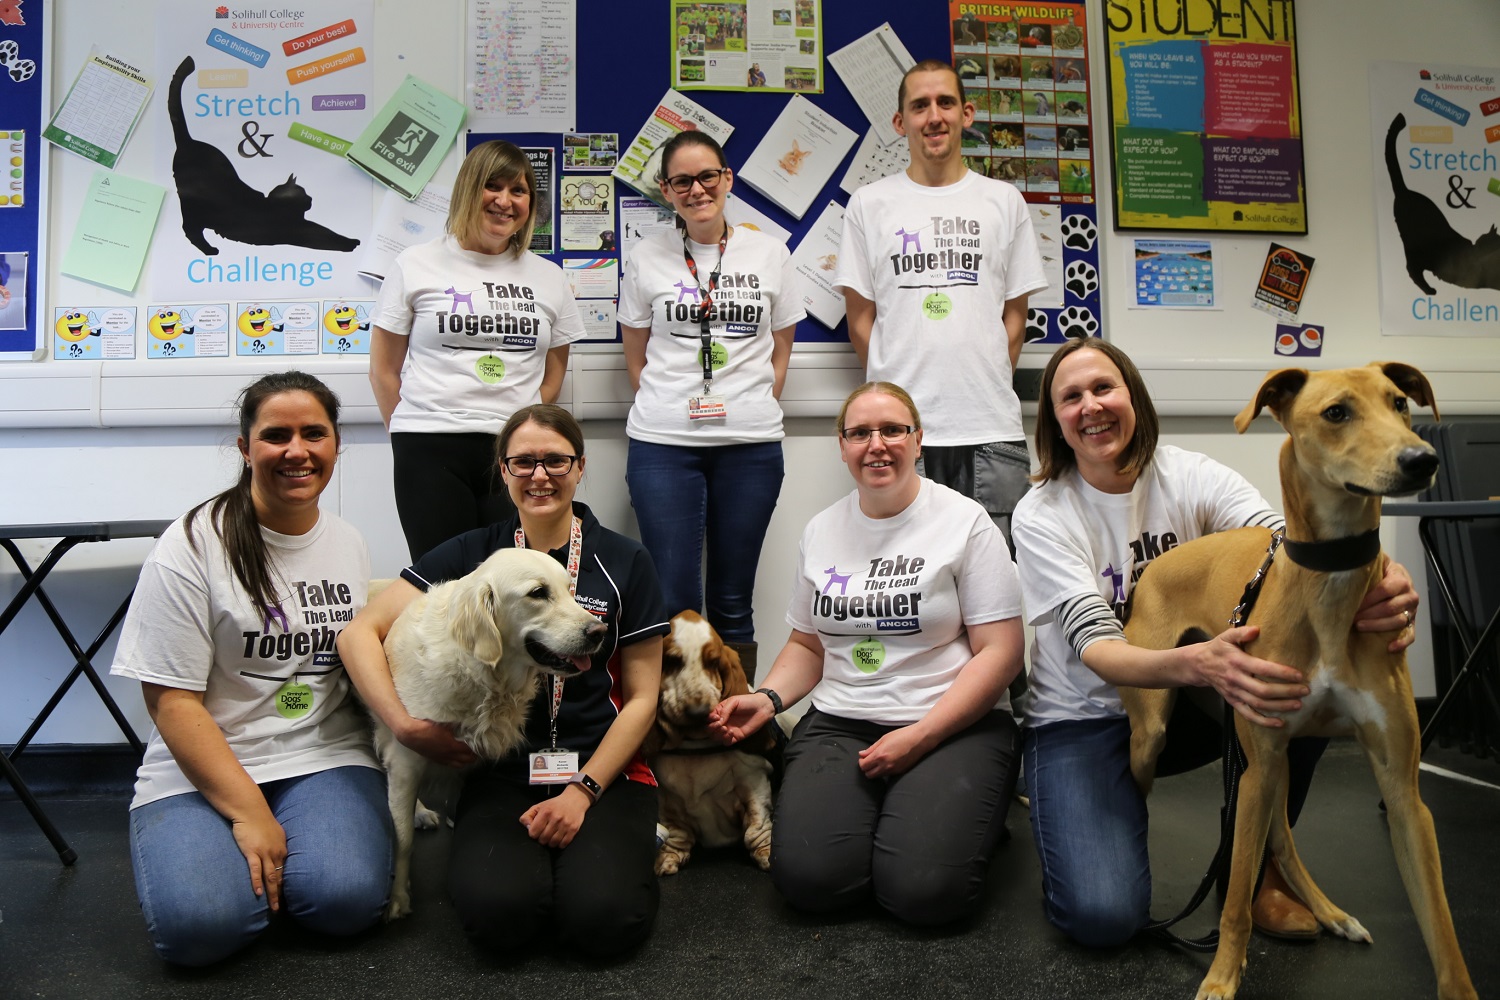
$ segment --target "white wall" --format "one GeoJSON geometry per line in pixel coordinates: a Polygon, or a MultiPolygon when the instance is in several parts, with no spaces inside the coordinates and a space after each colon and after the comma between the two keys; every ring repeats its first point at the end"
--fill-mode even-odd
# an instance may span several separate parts
{"type": "MultiPolygon", "coordinates": [[[[1444,414],[1500,414],[1500,339],[1382,338],[1377,329],[1372,182],[1366,76],[1370,59],[1391,59],[1500,64],[1500,10],[1492,0],[1433,0],[1414,18],[1409,2],[1375,0],[1353,7],[1344,0],[1297,0],[1312,236],[1286,241],[1319,258],[1306,307],[1309,320],[1327,324],[1330,367],[1393,357],[1419,364],[1432,376],[1444,414]]],[[[229,482],[236,470],[227,407],[237,389],[266,366],[210,363],[171,369],[134,361],[107,365],[0,365],[0,523],[173,517],[229,482]]],[[[1270,320],[1245,306],[1232,305],[1220,314],[1142,313],[1125,310],[1115,271],[1126,241],[1105,234],[1105,319],[1111,336],[1138,359],[1166,419],[1164,441],[1207,452],[1244,473],[1268,497],[1279,497],[1275,461],[1281,431],[1266,418],[1244,436],[1235,435],[1226,416],[1242,407],[1267,369],[1280,366],[1270,349],[1270,320]]],[[[788,385],[787,479],[764,551],[755,601],[757,632],[768,646],[779,644],[798,535],[807,518],[850,488],[830,430],[834,404],[858,379],[851,354],[835,352],[798,353],[788,385]]],[[[328,376],[345,398],[349,419],[337,478],[323,501],[366,534],[377,575],[394,575],[405,559],[390,488],[390,456],[358,361],[319,361],[305,366],[328,376]]],[[[629,392],[616,354],[577,353],[564,397],[585,420],[590,462],[581,495],[608,525],[633,534],[634,521],[624,489],[623,405],[629,392]]],[[[447,25],[453,30],[410,30],[409,3],[377,0],[376,100],[386,98],[407,70],[457,93],[461,3],[432,0],[423,8],[423,26],[447,25]]],[[[72,662],[34,603],[0,639],[0,745],[19,737],[72,662]]],[[[149,543],[124,541],[78,547],[51,578],[48,590],[86,643],[131,584],[149,543]]],[[[53,91],[61,95],[92,43],[149,65],[153,60],[153,22],[141,5],[71,0],[57,4],[53,91]]],[[[77,201],[58,194],[82,190],[93,168],[61,153],[54,158],[49,301],[86,290],[90,302],[109,302],[109,294],[58,275],[57,265],[77,214],[77,201]]],[[[72,693],[37,739],[44,743],[119,742],[119,734],[91,691],[72,693]]],[[[1221,287],[1248,300],[1267,238],[1217,239],[1221,287]]],[[[1386,546],[1420,578],[1421,555],[1412,525],[1386,521],[1386,546]]],[[[120,169],[149,177],[152,135],[148,126],[133,139],[120,169]]],[[[108,682],[143,735],[149,727],[135,684],[108,682]]],[[[1420,641],[1411,656],[1419,694],[1432,693],[1429,646],[1420,641]]],[[[0,558],[0,601],[16,593],[22,581],[0,558]]],[[[824,0],[827,17],[857,16],[858,4],[824,0]]],[[[22,545],[33,564],[45,553],[45,542],[22,545]]],[[[1045,357],[1028,355],[1023,364],[1039,367],[1045,357]]],[[[107,667],[113,644],[98,659],[107,667]]]]}

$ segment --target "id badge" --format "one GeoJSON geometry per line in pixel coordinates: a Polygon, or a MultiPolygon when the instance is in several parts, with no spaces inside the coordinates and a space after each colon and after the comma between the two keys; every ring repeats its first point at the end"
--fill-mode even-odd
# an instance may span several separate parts
{"type": "Polygon", "coordinates": [[[577,752],[556,748],[530,754],[529,783],[535,785],[568,784],[579,770],[579,756],[577,752]]]}
{"type": "Polygon", "coordinates": [[[690,397],[688,403],[690,420],[725,418],[727,414],[725,396],[718,394],[706,394],[698,396],[690,397]]]}

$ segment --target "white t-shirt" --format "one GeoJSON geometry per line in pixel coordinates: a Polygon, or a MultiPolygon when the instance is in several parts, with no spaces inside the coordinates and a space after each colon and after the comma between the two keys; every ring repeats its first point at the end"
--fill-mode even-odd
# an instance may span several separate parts
{"type": "Polygon", "coordinates": [[[373,323],[387,331],[410,338],[402,372],[401,397],[389,423],[392,432],[497,434],[514,411],[537,402],[548,350],[579,340],[586,331],[560,267],[532,253],[494,255],[464,250],[451,235],[403,250],[394,262],[381,287],[373,323]]]}
{"type": "MultiPolygon", "coordinates": [[[[324,511],[314,529],[301,536],[287,536],[262,528],[278,588],[281,616],[266,622],[232,573],[226,552],[204,509],[193,522],[197,551],[190,545],[182,517],[165,531],[143,567],[123,628],[111,673],[162,686],[203,692],[203,703],[245,770],[257,784],[348,765],[378,767],[365,718],[356,705],[335,644],[338,634],[366,601],[369,573],[368,551],[356,528],[324,511]]],[[[159,799],[196,790],[154,728],[137,779],[132,809],[159,799]]]]}
{"type": "Polygon", "coordinates": [[[674,232],[655,233],[634,248],[619,300],[618,319],[622,327],[649,328],[645,368],[627,420],[627,434],[631,439],[666,445],[708,446],[775,441],[783,438],[782,411],[772,392],[774,380],[772,364],[773,332],[794,325],[807,316],[795,286],[795,270],[783,243],[754,230],[735,228],[727,242],[710,324],[715,353],[724,352],[723,365],[714,369],[711,393],[725,397],[727,417],[690,420],[687,399],[703,394],[699,292],[706,287],[719,257],[718,244],[688,243],[699,273],[696,282],[684,261],[682,237],[674,232]]]}
{"type": "MultiPolygon", "coordinates": [[[[918,496],[906,510],[891,518],[871,519],[860,511],[857,490],[815,516],[804,531],[787,620],[794,629],[820,637],[824,650],[823,676],[811,694],[814,707],[838,716],[895,725],[911,724],[926,716],[973,656],[965,626],[1017,617],[1021,606],[1016,570],[1002,535],[978,503],[941,484],[922,478],[918,496]]],[[[1008,696],[1002,696],[996,707],[1008,705],[1008,696]]]]}
{"type": "Polygon", "coordinates": [[[939,188],[919,185],[902,172],[856,190],[847,207],[834,286],[852,290],[876,304],[866,369],[868,379],[892,381],[908,391],[919,408],[928,445],[949,446],[1025,440],[1020,404],[1013,387],[1007,335],[1002,320],[1005,301],[1048,287],[1029,211],[1022,195],[1010,184],[968,172],[960,182],[939,188]]]}
{"type": "Polygon", "coordinates": [[[1283,522],[1262,495],[1239,474],[1203,455],[1161,444],[1129,494],[1108,494],[1093,488],[1075,470],[1030,490],[1017,505],[1011,522],[1028,622],[1035,627],[1026,715],[1030,725],[1124,715],[1117,690],[1083,663],[1054,618],[1054,610],[1070,599],[1095,592],[1120,613],[1137,578],[1152,559],[1177,545],[1214,532],[1251,525],[1278,526],[1283,522]]]}

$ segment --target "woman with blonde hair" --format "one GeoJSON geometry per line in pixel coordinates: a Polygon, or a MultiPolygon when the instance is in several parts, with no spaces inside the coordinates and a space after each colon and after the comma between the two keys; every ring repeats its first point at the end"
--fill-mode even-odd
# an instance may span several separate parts
{"type": "Polygon", "coordinates": [[[465,158],[453,186],[445,236],[402,251],[385,277],[375,311],[370,360],[370,382],[392,442],[396,505],[413,560],[457,533],[501,520],[513,510],[492,460],[493,440],[510,415],[525,405],[556,400],[565,374],[570,344],[583,336],[582,321],[560,267],[529,251],[533,230],[546,205],[537,200],[535,175],[526,153],[507,141],[494,140],[477,145],[465,158]]]}

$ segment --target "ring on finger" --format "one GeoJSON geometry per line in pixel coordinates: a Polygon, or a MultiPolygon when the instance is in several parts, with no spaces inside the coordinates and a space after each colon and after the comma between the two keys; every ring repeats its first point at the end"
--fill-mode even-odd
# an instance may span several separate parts
{"type": "Polygon", "coordinates": [[[1413,617],[1411,612],[1409,609],[1402,612],[1405,619],[1405,628],[1411,628],[1413,624],[1413,617]]]}

